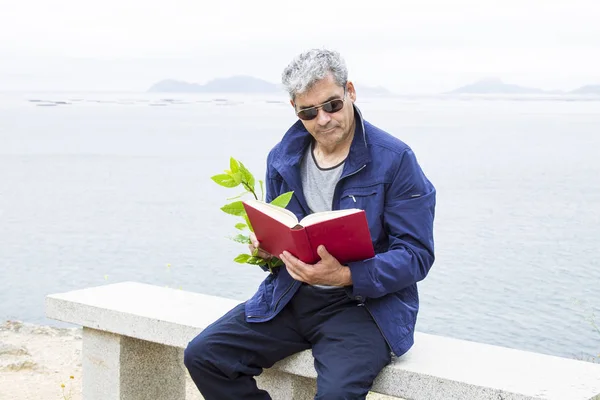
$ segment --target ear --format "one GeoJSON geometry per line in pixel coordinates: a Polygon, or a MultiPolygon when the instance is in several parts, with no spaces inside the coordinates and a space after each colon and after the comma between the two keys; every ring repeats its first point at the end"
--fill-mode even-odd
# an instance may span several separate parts
{"type": "Polygon", "coordinates": [[[353,103],[356,101],[356,91],[354,85],[351,81],[348,81],[346,87],[348,97],[350,98],[353,103]]]}
{"type": "Polygon", "coordinates": [[[295,110],[295,105],[294,101],[290,99],[290,103],[295,110]]]}

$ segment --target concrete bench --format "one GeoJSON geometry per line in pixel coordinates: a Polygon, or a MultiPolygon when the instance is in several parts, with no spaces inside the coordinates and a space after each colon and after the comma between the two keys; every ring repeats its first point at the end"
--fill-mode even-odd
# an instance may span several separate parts
{"type": "MultiPolygon", "coordinates": [[[[209,324],[239,303],[233,300],[138,283],[127,282],[50,295],[46,299],[46,314],[50,318],[83,326],[83,400],[181,400],[186,398],[186,380],[190,380],[183,364],[183,350],[191,339],[209,324]]],[[[396,359],[382,371],[374,383],[373,392],[410,400],[461,399],[475,400],[484,399],[527,400],[533,399],[584,400],[600,399],[600,365],[579,361],[426,334],[417,333],[414,347],[405,355],[396,359]]],[[[282,360],[257,378],[259,386],[268,390],[274,399],[313,399],[316,375],[310,350],[282,360]]]]}

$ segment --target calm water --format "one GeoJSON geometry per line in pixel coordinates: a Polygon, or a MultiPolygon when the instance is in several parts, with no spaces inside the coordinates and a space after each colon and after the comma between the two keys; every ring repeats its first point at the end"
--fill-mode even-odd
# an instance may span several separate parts
{"type": "MultiPolygon", "coordinates": [[[[217,209],[238,191],[220,188],[208,178],[227,168],[229,155],[241,159],[256,176],[263,176],[266,152],[295,119],[283,98],[227,97],[229,101],[216,101],[214,96],[176,96],[176,102],[159,102],[160,96],[141,94],[0,94],[0,320],[11,319],[57,324],[44,318],[44,295],[128,279],[243,300],[253,293],[265,274],[256,267],[235,264],[230,260],[246,248],[227,239],[236,220],[217,209]],[[72,105],[41,106],[27,99],[70,101],[72,105]]],[[[600,99],[589,101],[429,98],[397,98],[358,101],[366,118],[412,145],[425,171],[438,189],[436,228],[437,260],[429,276],[420,286],[422,308],[417,326],[420,331],[569,357],[600,353],[600,337],[586,320],[600,306],[600,99]]]]}

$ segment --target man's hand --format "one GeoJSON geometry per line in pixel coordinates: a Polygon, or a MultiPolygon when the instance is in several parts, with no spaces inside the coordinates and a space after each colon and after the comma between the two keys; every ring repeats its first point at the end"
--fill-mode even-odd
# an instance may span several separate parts
{"type": "Polygon", "coordinates": [[[312,285],[347,286],[352,284],[351,272],[349,268],[340,264],[337,259],[330,254],[322,244],[317,250],[321,260],[313,265],[307,264],[301,261],[286,251],[281,254],[280,258],[286,266],[287,270],[294,279],[312,285]]]}
{"type": "Polygon", "coordinates": [[[249,245],[250,254],[254,255],[255,250],[258,249],[258,254],[257,252],[256,256],[266,260],[272,259],[272,255],[265,251],[259,248],[260,244],[254,232],[250,232],[249,237],[251,242],[249,245]]]}

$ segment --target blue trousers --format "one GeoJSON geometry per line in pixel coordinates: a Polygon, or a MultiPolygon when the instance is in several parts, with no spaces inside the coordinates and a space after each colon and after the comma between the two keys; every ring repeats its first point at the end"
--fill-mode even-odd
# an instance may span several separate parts
{"type": "Polygon", "coordinates": [[[207,328],[190,342],[184,353],[184,362],[194,382],[206,400],[261,400],[272,399],[266,391],[258,389],[254,377],[280,360],[295,353],[311,348],[315,359],[315,367],[318,374],[316,399],[328,400],[365,399],[377,374],[391,361],[391,351],[368,311],[347,295],[344,289],[326,289],[302,285],[289,304],[271,321],[260,323],[247,323],[245,319],[244,304],[240,304],[207,328]]]}

